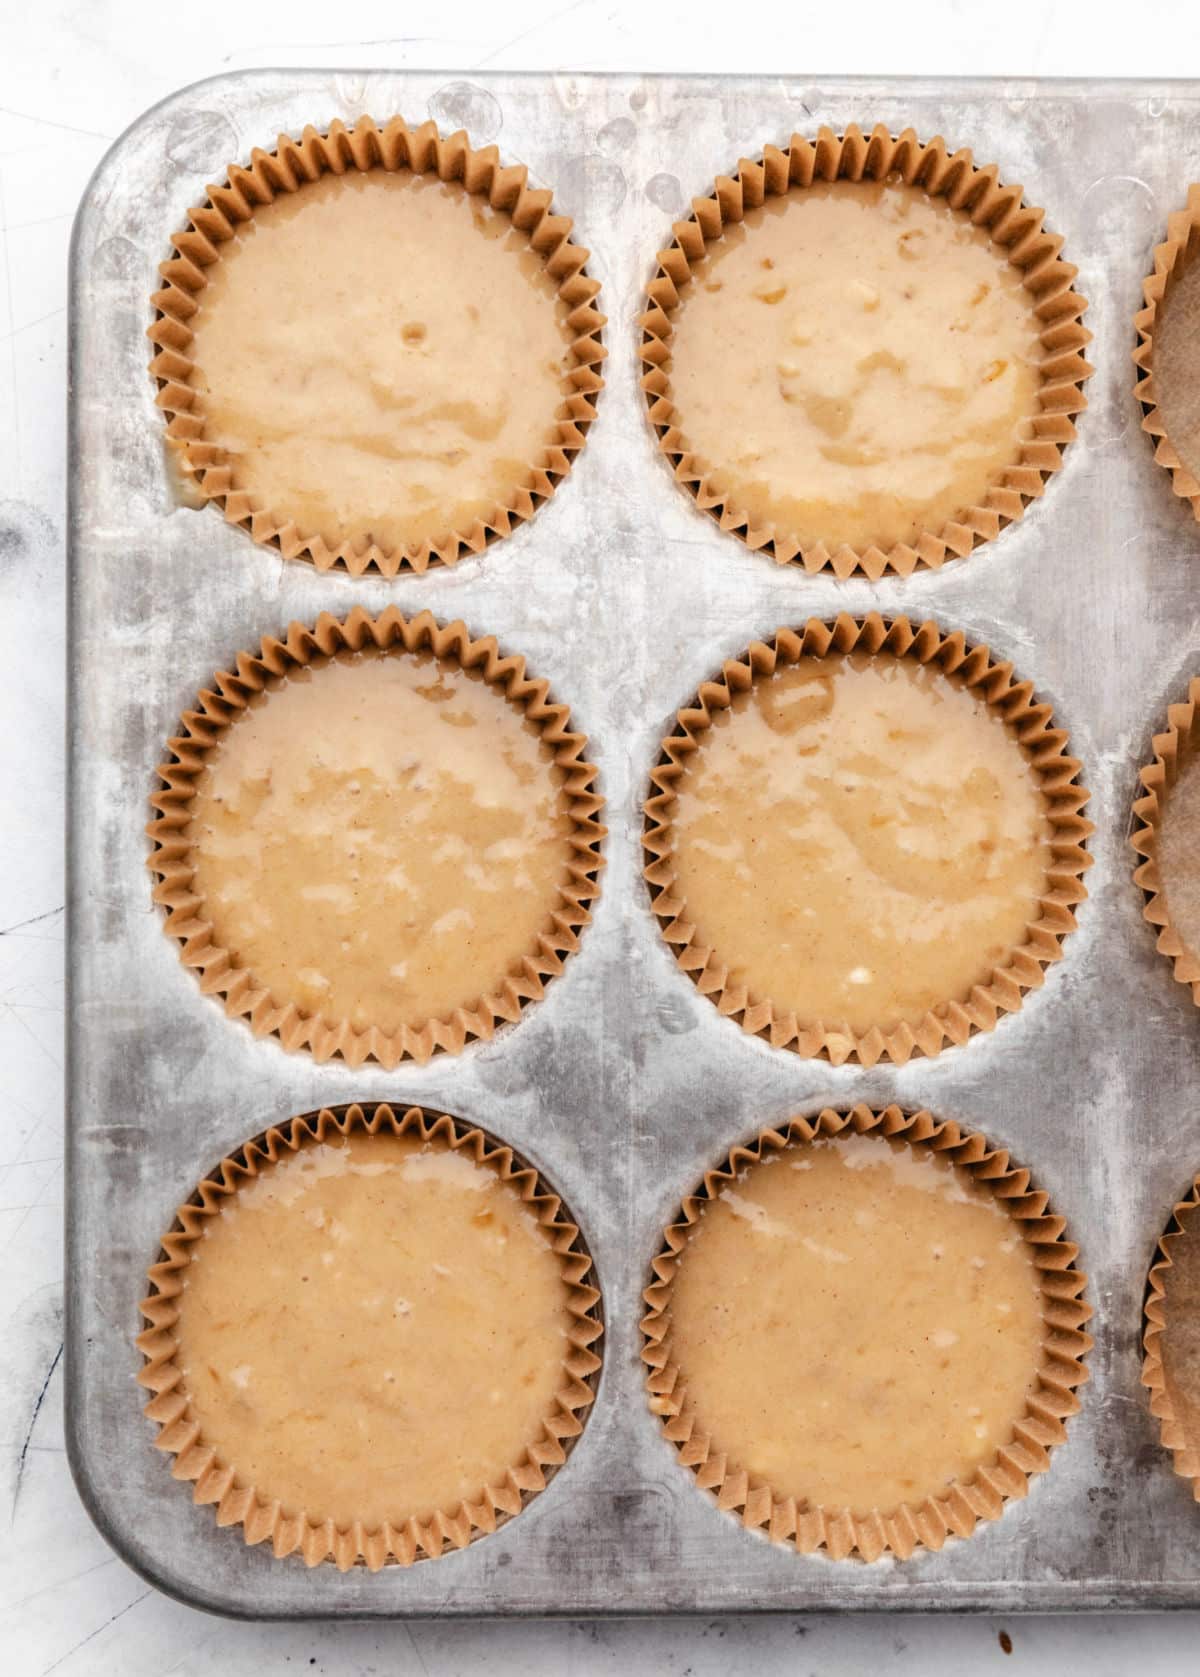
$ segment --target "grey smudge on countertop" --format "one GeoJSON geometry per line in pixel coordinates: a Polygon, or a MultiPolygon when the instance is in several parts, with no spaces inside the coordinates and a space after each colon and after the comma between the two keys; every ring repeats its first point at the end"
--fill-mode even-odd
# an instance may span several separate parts
{"type": "Polygon", "coordinates": [[[44,573],[57,566],[57,557],[61,549],[61,539],[51,520],[25,501],[0,501],[0,581],[20,575],[30,566],[34,571],[44,573]]]}
{"type": "Polygon", "coordinates": [[[10,1320],[12,1355],[8,1367],[8,1377],[0,1404],[0,1414],[6,1437],[22,1441],[13,1454],[11,1494],[9,1498],[10,1524],[15,1524],[21,1491],[33,1451],[35,1431],[63,1353],[63,1314],[61,1288],[56,1285],[36,1292],[26,1298],[10,1320]]]}

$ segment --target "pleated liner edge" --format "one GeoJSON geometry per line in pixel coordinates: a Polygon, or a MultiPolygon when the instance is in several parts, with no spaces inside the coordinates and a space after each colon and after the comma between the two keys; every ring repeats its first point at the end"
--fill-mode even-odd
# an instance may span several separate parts
{"type": "Polygon", "coordinates": [[[308,1049],[319,1061],[339,1056],[354,1066],[373,1058],[389,1070],[406,1057],[425,1062],[435,1051],[459,1052],[470,1039],[491,1039],[498,1023],[516,1021],[527,1003],[538,999],[578,946],[581,932],[590,922],[589,906],[598,895],[605,827],[596,819],[604,804],[596,788],[596,767],[582,759],[587,737],[570,730],[569,707],[550,700],[548,683],[528,676],[521,655],[501,656],[495,638],[472,639],[461,620],[443,626],[427,611],[409,619],[391,606],[376,618],[358,607],[342,621],[325,612],[311,629],[293,621],[282,640],[266,635],[257,653],[239,653],[232,671],[219,671],[167,744],[171,757],[156,770],[160,784],[149,800],[157,815],[145,829],[155,844],[147,862],[157,881],[153,899],[166,909],[165,931],[179,944],[182,963],[195,972],[203,992],[220,998],[229,1017],[246,1019],[256,1036],[276,1035],[289,1050],[308,1049]],[[188,808],[208,751],[272,678],[340,651],[357,651],[368,645],[412,652],[427,649],[468,669],[476,669],[541,728],[564,778],[563,789],[573,822],[569,871],[551,927],[498,990],[483,997],[476,1008],[389,1032],[373,1025],[360,1030],[344,1020],[332,1023],[301,1013],[294,1003],[282,1003],[215,940],[193,883],[188,808]]]}
{"type": "Polygon", "coordinates": [[[975,1032],[992,1030],[1002,1015],[1018,1010],[1027,991],[1042,986],[1045,966],[1061,959],[1063,939],[1076,927],[1075,908],[1087,895],[1082,876],[1093,861],[1084,845],[1094,826],[1082,813],[1090,795],[1078,782],[1081,763],[1066,754],[1067,732],[1054,726],[1051,706],[1035,700],[1033,683],[1015,678],[1011,662],[994,661],[986,646],[968,644],[962,632],[947,634],[931,619],[913,627],[907,618],[885,619],[875,612],[859,620],[844,614],[829,622],[811,618],[795,629],[781,627],[769,642],[754,642],[740,657],[728,660],[677,715],[675,731],[664,741],[644,810],[644,873],[662,931],[679,965],[722,1014],[734,1017],[745,1031],[806,1057],[824,1056],[837,1065],[851,1058],[868,1067],[885,1058],[902,1064],[917,1052],[934,1057],[947,1042],[961,1046],[975,1032]],[[726,708],[758,678],[803,657],[856,652],[912,657],[956,676],[999,712],[1031,757],[1052,822],[1051,863],[1037,921],[1028,926],[1028,940],[963,1001],[948,1002],[916,1024],[861,1032],[821,1021],[805,1023],[752,994],[748,985],[732,983],[722,953],[701,942],[677,883],[673,853],[672,813],[676,788],[716,711],[726,708]]]}
{"type": "Polygon", "coordinates": [[[1142,410],[1142,428],[1154,441],[1154,460],[1169,472],[1174,495],[1189,502],[1195,519],[1200,520],[1200,481],[1182,460],[1168,434],[1165,419],[1160,408],[1154,373],[1154,336],[1158,313],[1200,247],[1200,182],[1189,187],[1186,207],[1168,216],[1168,238],[1153,249],[1153,272],[1143,280],[1144,307],[1135,315],[1136,346],[1131,354],[1137,371],[1134,394],[1142,410]]]}
{"type": "Polygon", "coordinates": [[[648,1398],[680,1460],[722,1511],[738,1514],[742,1524],[808,1554],[824,1549],[832,1558],[874,1560],[889,1552],[905,1560],[919,1547],[939,1551],[949,1536],[969,1537],[979,1521],[997,1519],[1007,1502],[1025,1497],[1031,1476],[1047,1471],[1051,1452],[1066,1439],[1066,1420],[1081,1407],[1075,1389],[1088,1378],[1083,1359],[1094,1342],[1083,1329],[1092,1312],[1082,1297],[1087,1277],[1076,1267],[1077,1247],[1064,1238],[1065,1220],[1048,1209],[1048,1194],[1032,1186],[1030,1171],[1012,1164],[1007,1151],[992,1148],[985,1137],[922,1110],[908,1115],[895,1105],[879,1110],[860,1104],[844,1112],[831,1109],[763,1131],[752,1143],[738,1147],[682,1202],[679,1218],[667,1228],[643,1297],[648,1308],[642,1322],[648,1398]],[[674,1360],[670,1338],[671,1289],[689,1233],[708,1204],[745,1169],[767,1155],[844,1133],[883,1135],[945,1155],[993,1192],[1018,1224],[1042,1276],[1046,1358],[1025,1415],[993,1463],[939,1495],[886,1514],[857,1515],[781,1497],[714,1447],[701,1419],[690,1407],[685,1374],[674,1360]]]}
{"type": "Polygon", "coordinates": [[[1162,1349],[1167,1329],[1167,1290],[1170,1271],[1175,1266],[1171,1248],[1183,1238],[1197,1239],[1197,1231],[1185,1229],[1185,1220],[1195,1222],[1200,1213],[1200,1176],[1196,1176],[1187,1196],[1174,1206],[1169,1224],[1157,1247],[1156,1257],[1149,1272],[1145,1307],[1143,1385],[1149,1389],[1151,1414],[1158,1420],[1161,1445],[1171,1453],[1175,1472],[1191,1482],[1195,1500],[1200,1502],[1200,1439],[1188,1437],[1174,1409],[1167,1389],[1162,1349]]]}
{"type": "Polygon", "coordinates": [[[179,1209],[173,1228],[163,1237],[161,1257],[148,1272],[153,1290],[139,1308],[148,1325],[135,1341],[145,1360],[137,1381],[153,1395],[143,1411],[158,1427],[156,1447],[174,1456],[173,1477],[193,1484],[193,1502],[215,1507],[218,1526],[241,1525],[247,1546],[269,1541],[277,1559],[297,1552],[309,1567],[330,1559],[341,1571],[360,1563],[374,1571],[390,1561],[404,1565],[462,1547],[516,1516],[562,1464],[583,1428],[601,1361],[593,1347],[604,1333],[592,1261],[576,1225],[563,1217],[563,1203],[534,1169],[481,1130],[449,1116],[413,1106],[400,1113],[384,1102],[308,1113],[270,1129],[223,1160],[179,1209]],[[495,1169],[517,1191],[549,1233],[569,1288],[570,1348],[564,1365],[565,1383],[540,1435],[500,1483],[482,1487],[478,1499],[434,1515],[368,1531],[359,1522],[340,1530],[331,1518],[315,1522],[304,1512],[290,1516],[251,1486],[237,1484],[236,1465],[222,1462],[189,1412],[174,1334],[183,1274],[206,1225],[261,1168],[309,1144],[358,1132],[372,1135],[382,1131],[441,1143],[495,1169]]]}
{"type": "Polygon", "coordinates": [[[1190,988],[1194,1004],[1200,1007],[1200,959],[1185,942],[1172,922],[1158,862],[1158,846],[1168,795],[1200,735],[1200,677],[1191,678],[1186,700],[1168,706],[1166,730],[1153,736],[1153,760],[1141,768],[1139,776],[1143,788],[1134,801],[1130,845],[1142,860],[1135,866],[1133,878],[1144,894],[1143,917],[1157,930],[1156,949],[1171,961],[1175,979],[1190,988]]]}
{"type": "Polygon", "coordinates": [[[398,116],[381,128],[364,116],[349,130],[338,120],[323,134],[308,126],[299,141],[280,134],[274,153],[254,148],[248,168],[230,165],[225,185],[209,187],[205,203],[190,210],[188,227],[174,235],[172,255],[159,269],[164,284],[151,298],[157,316],[148,333],[156,349],[149,367],[158,387],[157,404],[167,417],[167,437],[184,470],[205,499],[219,505],[227,521],[247,529],[256,542],[276,546],[287,559],[306,559],[321,571],[338,566],[357,576],[372,571],[387,576],[455,563],[530,519],[569,471],[593,421],[602,380],[604,317],[595,306],[600,285],[583,271],[590,253],[571,241],[572,220],[551,212],[552,192],[528,186],[525,166],[502,166],[496,146],[474,151],[463,131],[444,139],[431,121],[412,129],[398,116]],[[203,413],[194,382],[192,322],[211,266],[221,259],[221,247],[264,205],[327,174],[376,169],[406,170],[455,181],[508,215],[541,258],[568,310],[567,325],[572,334],[564,414],[556,420],[557,436],[539,459],[528,463],[528,483],[520,484],[481,521],[431,540],[389,550],[367,540],[345,541],[334,547],[262,504],[250,488],[237,488],[228,453],[205,439],[203,413]]]}
{"type": "Polygon", "coordinates": [[[641,327],[642,386],[651,423],[677,480],[722,527],[780,563],[797,562],[809,573],[830,569],[840,578],[859,573],[875,580],[890,571],[905,577],[920,568],[938,569],[949,559],[965,557],[1021,517],[1063,462],[1063,450],[1076,434],[1074,419],[1087,406],[1082,387],[1094,370],[1082,356],[1092,334],[1080,324],[1087,303],[1073,288],[1077,269],[1061,260],[1062,238],[1044,230],[1044,211],[1024,205],[1021,186],[1002,186],[996,166],[978,167],[968,149],[949,153],[941,136],[923,144],[911,128],[896,136],[879,124],[867,136],[853,124],[840,136],[822,127],[815,142],[793,134],[786,149],[767,145],[760,161],[740,159],[735,176],[718,176],[712,195],[692,200],[692,216],[673,223],[673,244],[658,254],[658,269],[649,286],[641,327]],[[983,499],[941,530],[924,530],[914,543],[857,550],[849,545],[805,547],[770,523],[754,526],[749,515],[715,489],[687,440],[686,417],[675,409],[669,375],[673,316],[685,294],[693,266],[725,230],[767,199],[816,182],[882,180],[895,175],[964,211],[1006,251],[1033,297],[1043,351],[1039,412],[1032,417],[1033,435],[983,499]]]}

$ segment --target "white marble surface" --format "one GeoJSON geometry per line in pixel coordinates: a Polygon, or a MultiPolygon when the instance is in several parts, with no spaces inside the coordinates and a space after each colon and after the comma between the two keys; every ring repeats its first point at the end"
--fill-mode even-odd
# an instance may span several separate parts
{"type": "Polygon", "coordinates": [[[737,26],[728,8],[694,3],[686,39],[667,10],[593,0],[460,4],[429,12],[366,0],[345,11],[311,0],[245,0],[183,9],[112,0],[7,0],[0,8],[0,784],[5,788],[0,843],[0,1301],[4,1354],[0,1384],[0,1669],[17,1677],[277,1672],[294,1669],[352,1676],[377,1672],[663,1673],[675,1677],[857,1672],[875,1666],[899,1673],[1009,1669],[999,1631],[1012,1638],[1012,1667],[1029,1672],[1195,1672],[1196,1616],[1013,1620],[882,1618],[468,1626],[249,1626],[207,1618],[156,1594],[109,1551],[77,1501],[62,1448],[62,711],[66,259],[72,213],[94,165],[126,123],[176,85],[228,69],[275,64],[396,67],[792,71],[814,73],[1200,74],[1194,1],[1143,0],[1134,29],[1128,9],[1098,0],[1086,11],[1051,0],[1007,0],[1002,8],[949,0],[907,8],[861,3],[841,20],[834,8],[762,6],[737,26]]]}

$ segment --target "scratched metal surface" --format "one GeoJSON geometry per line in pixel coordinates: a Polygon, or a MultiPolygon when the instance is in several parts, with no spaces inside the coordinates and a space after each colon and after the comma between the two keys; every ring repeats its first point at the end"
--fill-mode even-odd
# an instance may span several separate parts
{"type": "Polygon", "coordinates": [[[93,1516],[124,1557],[166,1591],[221,1612],[267,1616],[533,1615],[735,1610],[1200,1605],[1200,1514],[1159,1448],[1138,1379],[1143,1277],[1170,1206],[1200,1161],[1200,1030],[1189,997],[1151,947],[1125,841],[1136,774],[1153,730],[1197,663],[1197,530],[1154,463],[1130,394],[1132,318],[1153,243],[1196,173],[1200,85],[495,75],[239,73],[180,92],[139,120],[102,163],[79,211],[72,270],[71,712],[68,1434],[76,1477],[93,1516]],[[273,1120],[356,1097],[419,1101],[488,1125],[534,1161],[574,1205],[597,1261],[609,1326],[600,1395],[583,1440],[546,1493],[495,1536],[432,1563],[344,1576],[247,1549],[173,1482],[140,1414],[133,1340],[145,1272],[177,1203],[223,1154],[273,1120]],[[573,215],[602,287],[611,360],[597,424],[570,481],[528,527],[457,569],[389,582],[317,574],[172,498],[147,368],[148,295],[169,234],[227,165],[287,129],[397,111],[500,144],[573,215]],[[392,602],[493,633],[547,676],[591,738],[612,828],[596,923],[546,1001],[490,1044],[393,1072],[313,1064],[229,1021],[183,969],[151,903],[142,825],[154,768],[177,718],[215,668],[290,620],[392,602]],[[921,1104],[983,1130],[1033,1169],[1081,1243],[1098,1337],[1082,1414],[1029,1499],[941,1554],[867,1565],[801,1556],[746,1533],[698,1491],[644,1405],[638,1356],[639,1295],[664,1222],[703,1168],[767,1122],[853,1099],[921,1104]],[[673,484],[647,427],[637,387],[634,320],[656,251],[688,199],[765,142],[853,120],[942,133],[1025,186],[1079,266],[1098,371],[1068,465],[1021,527],[939,575],[846,584],[777,567],[722,534],[673,484]],[[872,607],[936,618],[992,645],[1049,698],[1084,764],[1098,829],[1089,898],[1061,965],[1014,1019],[935,1062],[863,1070],[804,1061],[745,1036],[698,995],[661,943],[640,875],[639,814],[651,761],[676,708],[725,657],[785,622],[872,607]]]}

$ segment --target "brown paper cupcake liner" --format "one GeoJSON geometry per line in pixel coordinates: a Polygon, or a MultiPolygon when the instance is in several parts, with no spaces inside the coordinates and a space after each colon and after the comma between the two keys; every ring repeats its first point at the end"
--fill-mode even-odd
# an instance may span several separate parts
{"type": "Polygon", "coordinates": [[[1083,1329],[1092,1312],[1082,1297],[1087,1278],[1077,1267],[1078,1248],[1064,1237],[1065,1220],[1048,1209],[1048,1194],[1033,1187],[1029,1171],[1011,1163],[1007,1152],[992,1148],[985,1137],[922,1110],[910,1115],[894,1105],[878,1111],[861,1104],[848,1111],[825,1109],[811,1118],[796,1117],[779,1129],[767,1128],[750,1144],[737,1147],[682,1203],[679,1218],[667,1228],[643,1297],[648,1307],[642,1323],[649,1404],[700,1488],[713,1494],[719,1510],[737,1513],[746,1528],[765,1531],[773,1541],[789,1542],[802,1554],[824,1549],[836,1560],[853,1555],[872,1561],[888,1551],[905,1560],[920,1546],[939,1551],[949,1536],[968,1537],[979,1521],[997,1519],[1007,1502],[1025,1497],[1031,1476],[1047,1471],[1052,1450],[1066,1439],[1065,1421],[1081,1407],[1075,1391],[1088,1377],[1083,1359],[1094,1342],[1083,1329]],[[858,1515],[781,1496],[714,1447],[690,1401],[685,1375],[675,1362],[670,1333],[671,1289],[690,1230],[705,1209],[746,1167],[788,1147],[838,1135],[844,1131],[894,1138],[946,1155],[1002,1201],[1032,1249],[1044,1300],[1044,1362],[1025,1414],[995,1462],[938,1495],[885,1514],[858,1515]]]}
{"type": "Polygon", "coordinates": [[[923,145],[911,128],[894,137],[880,125],[868,137],[853,124],[841,137],[823,127],[814,143],[794,134],[786,149],[767,146],[760,161],[740,160],[734,177],[719,177],[710,196],[693,200],[692,216],[673,224],[673,244],[660,253],[641,322],[642,385],[659,445],[673,466],[675,478],[722,527],[780,563],[799,562],[809,573],[829,569],[842,578],[859,572],[874,580],[891,571],[905,577],[921,566],[938,569],[949,559],[963,557],[1019,518],[1062,464],[1062,451],[1075,435],[1074,417],[1087,406],[1081,385],[1094,371],[1081,354],[1092,336],[1080,323],[1087,304],[1073,287],[1077,269],[1059,259],[1063,239],[1044,230],[1044,211],[1024,205],[1021,186],[1002,186],[995,166],[977,167],[969,149],[950,154],[940,136],[923,145]],[[1042,365],[1041,407],[1018,461],[1004,471],[983,501],[941,530],[925,530],[914,543],[859,551],[847,545],[805,547],[769,523],[755,526],[746,512],[716,491],[688,441],[685,418],[674,407],[669,371],[674,314],[690,281],[692,266],[725,231],[768,198],[818,181],[884,179],[895,176],[969,213],[974,225],[985,227],[1021,271],[1041,325],[1042,365]]]}
{"type": "Polygon", "coordinates": [[[602,1361],[593,1348],[602,1336],[601,1296],[596,1286],[591,1256],[562,1202],[533,1168],[485,1132],[448,1116],[413,1107],[401,1113],[381,1104],[319,1110],[272,1128],[222,1161],[180,1208],[149,1275],[153,1290],[139,1307],[147,1325],[135,1342],[146,1361],[137,1381],[154,1394],[143,1412],[158,1425],[156,1447],[174,1456],[173,1477],[193,1483],[194,1503],[215,1505],[218,1526],[241,1525],[247,1546],[269,1540],[277,1559],[297,1552],[309,1567],[330,1559],[341,1571],[362,1563],[374,1572],[388,1562],[406,1565],[463,1546],[510,1520],[548,1484],[582,1432],[602,1361]],[[497,1171],[501,1180],[512,1185],[549,1234],[569,1288],[570,1347],[554,1412],[546,1417],[541,1434],[499,1482],[481,1488],[478,1498],[432,1516],[368,1531],[359,1522],[340,1530],[331,1518],[316,1522],[305,1513],[290,1515],[252,1485],[238,1484],[236,1463],[225,1463],[205,1440],[193,1415],[176,1358],[177,1303],[194,1247],[223,1206],[265,1166],[307,1144],[356,1131],[374,1135],[380,1131],[438,1141],[497,1171]]]}
{"type": "Polygon", "coordinates": [[[1175,979],[1191,987],[1193,1003],[1200,1007],[1200,956],[1189,948],[1173,924],[1158,864],[1159,833],[1169,793],[1200,737],[1200,676],[1190,679],[1186,701],[1168,706],[1167,731],[1153,736],[1154,760],[1139,771],[1143,790],[1133,804],[1134,829],[1129,841],[1135,852],[1144,859],[1135,868],[1133,877],[1145,894],[1144,919],[1158,929],[1156,949],[1172,961],[1175,979]]]}
{"type": "Polygon", "coordinates": [[[1200,247],[1200,183],[1189,186],[1186,208],[1169,216],[1167,239],[1153,250],[1154,272],[1143,281],[1144,307],[1134,316],[1138,342],[1131,355],[1138,371],[1134,393],[1143,411],[1142,429],[1155,440],[1154,459],[1170,472],[1174,495],[1189,501],[1195,518],[1200,521],[1200,481],[1181,459],[1167,432],[1164,416],[1159,406],[1154,371],[1154,337],[1158,314],[1200,247]]]}
{"type": "Polygon", "coordinates": [[[355,1066],[371,1058],[390,1070],[406,1057],[425,1062],[435,1051],[459,1052],[471,1039],[491,1039],[499,1023],[516,1021],[527,1003],[542,999],[546,984],[560,974],[590,920],[589,906],[598,895],[605,827],[596,819],[604,804],[596,788],[596,768],[584,759],[587,737],[571,730],[569,708],[550,699],[548,683],[528,676],[522,656],[500,654],[495,637],[473,640],[461,620],[443,626],[427,611],[409,620],[392,606],[376,618],[357,607],[342,621],[324,612],[312,629],[293,621],[283,641],[266,635],[256,653],[239,653],[232,671],[220,671],[182,718],[179,734],[168,741],[169,759],[156,770],[160,784],[149,800],[157,815],[145,829],[155,844],[147,862],[156,879],[153,899],[166,908],[165,931],[179,943],[182,962],[196,973],[203,993],[220,997],[229,1017],[246,1019],[256,1036],[275,1035],[288,1050],[306,1049],[321,1061],[338,1056],[355,1066]],[[551,925],[498,989],[482,997],[477,1006],[391,1032],[303,1014],[293,1003],[281,1003],[215,939],[202,896],[195,892],[191,842],[186,835],[191,801],[208,752],[271,680],[323,657],[365,648],[425,650],[480,673],[540,728],[563,775],[563,790],[573,822],[569,869],[551,925]]]}
{"type": "Polygon", "coordinates": [[[185,476],[204,499],[217,503],[228,521],[246,528],[257,542],[276,546],[287,559],[308,559],[319,571],[339,566],[357,576],[373,570],[385,576],[453,563],[511,532],[551,496],[585,442],[603,381],[599,369],[605,354],[600,336],[606,319],[595,306],[600,285],[583,271],[590,252],[571,241],[572,220],[551,212],[552,192],[528,186],[525,166],[501,166],[496,146],[474,151],[463,131],[444,139],[431,121],[411,130],[398,116],[381,128],[365,116],[350,130],[336,120],[325,135],[307,126],[299,142],[280,134],[273,153],[254,148],[249,169],[231,164],[225,185],[209,187],[205,203],[191,210],[187,227],[174,236],[172,256],[158,270],[165,284],[151,299],[157,315],[148,335],[157,348],[149,368],[158,385],[157,403],[167,416],[167,438],[185,476]],[[566,322],[574,335],[557,438],[487,518],[438,538],[391,550],[365,541],[344,541],[334,549],[261,504],[250,489],[236,487],[230,454],[206,440],[202,404],[193,380],[191,324],[211,266],[221,258],[221,246],[264,205],[329,173],[377,168],[436,175],[444,181],[456,180],[509,216],[542,260],[569,312],[566,322]]]}
{"type": "Polygon", "coordinates": [[[1063,939],[1076,927],[1075,908],[1087,896],[1082,877],[1093,860],[1084,845],[1094,826],[1082,813],[1090,794],[1079,784],[1080,762],[1066,753],[1068,734],[1055,726],[1050,705],[1036,701],[1032,682],[1017,680],[1010,662],[994,661],[987,647],[970,645],[960,631],[947,635],[930,619],[913,627],[905,616],[890,620],[873,613],[859,620],[842,613],[831,623],[811,618],[795,629],[780,628],[769,643],[755,642],[739,658],[728,660],[680,711],[651,776],[651,793],[645,805],[644,868],[656,917],[680,967],[723,1014],[735,1018],[745,1031],[806,1057],[824,1056],[836,1065],[852,1058],[869,1067],[884,1057],[903,1064],[915,1053],[936,1056],[947,1042],[961,1046],[975,1032],[992,1030],[1001,1016],[1019,1009],[1025,992],[1042,986],[1045,967],[1061,958],[1063,939]],[[833,1022],[804,1022],[731,980],[721,953],[700,941],[676,876],[673,830],[675,790],[716,711],[725,709],[757,679],[804,657],[855,651],[909,656],[924,664],[935,664],[995,707],[1027,752],[1038,777],[1053,830],[1050,864],[1038,919],[1029,925],[1027,943],[1013,950],[988,983],[975,986],[966,1001],[952,1001],[926,1014],[918,1024],[859,1032],[833,1022]]]}
{"type": "Polygon", "coordinates": [[[1187,1196],[1174,1207],[1168,1228],[1157,1248],[1157,1257],[1149,1272],[1146,1306],[1142,1382],[1151,1391],[1150,1412],[1158,1419],[1161,1443],[1172,1454],[1175,1473],[1191,1481],[1195,1499],[1200,1502],[1200,1265],[1196,1250],[1200,1226],[1200,1176],[1196,1177],[1187,1196]],[[1195,1318],[1189,1345],[1190,1361],[1195,1378],[1196,1414],[1191,1419],[1177,1414],[1166,1380],[1163,1357],[1164,1344],[1169,1333],[1168,1288],[1182,1283],[1186,1289],[1188,1301],[1195,1318]]]}

